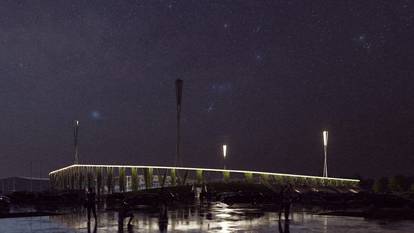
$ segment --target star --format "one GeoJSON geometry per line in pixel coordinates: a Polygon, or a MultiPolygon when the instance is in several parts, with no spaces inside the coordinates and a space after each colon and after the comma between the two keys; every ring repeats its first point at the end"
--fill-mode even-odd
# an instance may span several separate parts
{"type": "Polygon", "coordinates": [[[263,59],[262,55],[258,54],[257,53],[255,57],[256,61],[260,61],[259,62],[263,60],[263,59]]]}
{"type": "Polygon", "coordinates": [[[367,35],[365,34],[360,34],[356,36],[353,39],[353,40],[356,44],[357,45],[362,48],[367,50],[371,48],[372,46],[372,42],[368,40],[367,35]]]}

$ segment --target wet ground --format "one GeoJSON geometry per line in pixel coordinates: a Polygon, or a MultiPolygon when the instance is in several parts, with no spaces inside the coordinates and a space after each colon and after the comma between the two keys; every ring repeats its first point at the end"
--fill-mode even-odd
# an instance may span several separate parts
{"type": "Polygon", "coordinates": [[[118,212],[100,212],[97,226],[93,220],[89,227],[84,212],[55,216],[0,219],[0,233],[24,233],[28,232],[45,233],[79,233],[94,232],[98,233],[119,232],[223,232],[277,232],[306,233],[310,232],[321,233],[343,233],[347,232],[358,233],[362,232],[379,233],[404,233],[413,232],[414,226],[414,221],[369,221],[362,218],[352,217],[326,216],[315,215],[304,212],[296,212],[291,215],[291,220],[288,226],[283,219],[279,226],[278,214],[274,212],[262,211],[258,209],[237,207],[230,207],[224,204],[219,203],[209,206],[199,207],[199,206],[169,210],[163,217],[158,209],[145,209],[134,212],[133,227],[127,227],[125,222],[124,226],[118,226],[118,212]]]}

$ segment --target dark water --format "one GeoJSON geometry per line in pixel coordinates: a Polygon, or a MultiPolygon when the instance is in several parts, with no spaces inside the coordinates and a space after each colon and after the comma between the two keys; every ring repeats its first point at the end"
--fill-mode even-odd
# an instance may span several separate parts
{"type": "Polygon", "coordinates": [[[95,232],[99,233],[116,232],[216,232],[224,233],[231,232],[280,232],[280,225],[283,232],[298,233],[310,232],[319,233],[364,233],[368,232],[375,233],[407,233],[414,232],[414,221],[368,221],[362,218],[352,217],[322,216],[303,212],[294,212],[291,216],[290,226],[286,226],[286,222],[282,219],[279,226],[278,214],[274,212],[261,210],[252,208],[230,207],[224,204],[219,203],[206,207],[194,207],[177,209],[166,212],[168,219],[160,217],[159,209],[144,209],[140,211],[134,211],[133,227],[129,228],[125,225],[120,229],[118,225],[118,212],[103,212],[99,213],[99,219],[96,228],[93,221],[89,229],[83,212],[58,216],[34,217],[28,218],[0,219],[0,232],[9,233],[41,232],[48,233],[56,233],[95,232]]]}

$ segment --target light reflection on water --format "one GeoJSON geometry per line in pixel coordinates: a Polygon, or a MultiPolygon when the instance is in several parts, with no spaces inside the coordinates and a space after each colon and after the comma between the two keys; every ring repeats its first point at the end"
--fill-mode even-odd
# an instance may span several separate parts
{"type": "Polygon", "coordinates": [[[289,226],[285,226],[285,220],[279,227],[278,212],[263,212],[258,209],[230,207],[224,204],[219,203],[209,206],[204,206],[184,208],[172,210],[170,209],[167,214],[168,218],[160,218],[160,214],[157,208],[153,209],[146,209],[134,212],[133,227],[129,229],[126,225],[127,220],[125,220],[125,225],[120,230],[118,224],[118,212],[103,212],[99,213],[98,226],[94,230],[94,221],[89,228],[86,219],[86,213],[84,212],[58,216],[25,218],[5,219],[0,219],[0,232],[19,233],[23,232],[66,233],[79,233],[94,232],[98,233],[121,232],[159,232],[166,228],[165,232],[215,232],[219,233],[238,232],[279,232],[280,226],[283,232],[298,233],[312,232],[319,233],[343,233],[347,232],[360,233],[364,232],[381,233],[405,233],[412,232],[414,228],[414,221],[408,221],[389,222],[385,221],[367,221],[362,218],[350,217],[324,216],[314,215],[303,212],[296,212],[291,215],[291,220],[289,226]]]}

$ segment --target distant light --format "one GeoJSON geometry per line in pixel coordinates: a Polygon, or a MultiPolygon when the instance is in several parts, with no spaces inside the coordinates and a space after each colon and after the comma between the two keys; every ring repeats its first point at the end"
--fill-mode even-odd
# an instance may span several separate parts
{"type": "Polygon", "coordinates": [[[323,138],[324,146],[327,146],[328,142],[328,131],[323,131],[323,138]]]}
{"type": "Polygon", "coordinates": [[[223,146],[223,154],[224,158],[226,158],[227,152],[227,146],[225,143],[223,146]]]}
{"type": "Polygon", "coordinates": [[[77,120],[75,120],[75,126],[79,126],[79,121],[77,120]]]}

